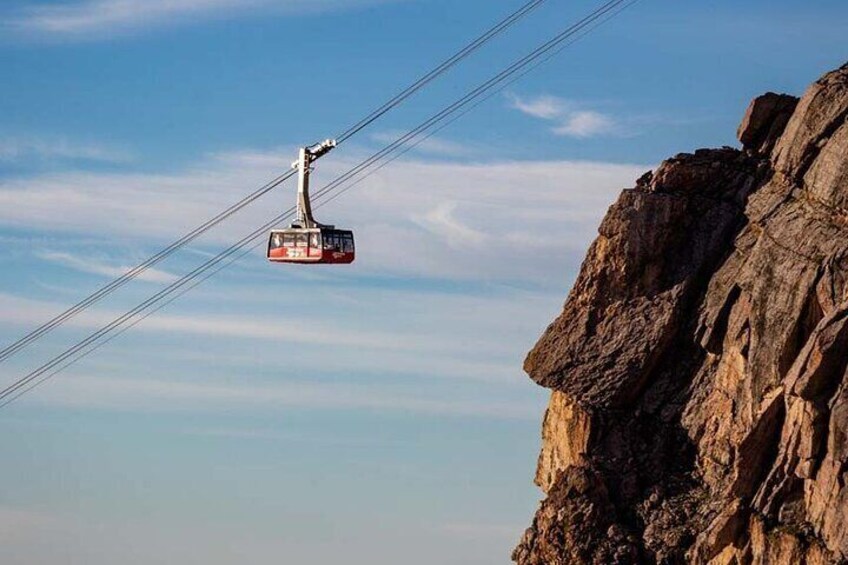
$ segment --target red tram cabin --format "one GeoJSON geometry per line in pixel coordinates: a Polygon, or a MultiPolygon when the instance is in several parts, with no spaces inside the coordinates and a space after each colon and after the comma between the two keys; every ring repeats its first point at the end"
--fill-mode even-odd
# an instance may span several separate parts
{"type": "Polygon", "coordinates": [[[310,229],[300,228],[292,228],[271,230],[267,252],[267,257],[270,262],[291,263],[324,264],[351,264],[355,258],[355,245],[352,231],[323,227],[310,229]]]}
{"type": "Polygon", "coordinates": [[[320,264],[351,264],[355,257],[355,250],[353,232],[349,230],[337,229],[333,226],[319,223],[314,219],[309,194],[309,182],[313,162],[337,146],[336,140],[329,139],[321,143],[300,149],[297,161],[292,164],[292,168],[298,170],[298,189],[295,221],[287,228],[271,230],[267,251],[267,259],[272,262],[281,263],[320,264]]]}

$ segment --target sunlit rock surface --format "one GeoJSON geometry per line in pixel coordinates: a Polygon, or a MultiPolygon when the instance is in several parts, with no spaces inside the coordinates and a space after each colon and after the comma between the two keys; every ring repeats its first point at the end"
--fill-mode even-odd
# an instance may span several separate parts
{"type": "Polygon", "coordinates": [[[832,564],[848,561],[848,64],[815,82],[801,99],[769,93],[752,101],[738,132],[744,149],[713,149],[675,156],[625,190],[604,219],[563,310],[526,358],[525,369],[533,380],[553,391],[542,429],[543,445],[535,480],[547,495],[512,557],[520,565],[599,563],[832,564]]]}

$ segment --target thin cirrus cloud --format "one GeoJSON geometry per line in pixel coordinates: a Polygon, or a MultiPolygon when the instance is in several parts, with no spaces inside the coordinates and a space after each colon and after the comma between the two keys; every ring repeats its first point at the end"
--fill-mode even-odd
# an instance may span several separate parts
{"type": "MultiPolygon", "coordinates": [[[[648,168],[643,165],[564,161],[498,161],[459,163],[452,160],[400,160],[375,174],[342,198],[316,211],[319,219],[355,228],[364,253],[357,265],[361,271],[442,278],[500,281],[560,281],[562,265],[534,260],[537,254],[581,253],[595,235],[598,222],[622,188],[628,187],[648,168]]],[[[157,244],[179,236],[278,174],[287,151],[279,149],[264,152],[244,151],[212,156],[182,171],[163,174],[72,171],[24,177],[0,179],[0,227],[104,238],[111,241],[138,240],[157,244]],[[57,207],[64,211],[59,218],[55,213],[57,207]]],[[[294,185],[290,183],[262,201],[264,206],[251,206],[204,238],[203,244],[216,246],[232,243],[295,202],[294,185]]],[[[315,185],[319,187],[359,163],[354,154],[325,163],[316,173],[315,185]]]]}
{"type": "MultiPolygon", "coordinates": [[[[322,291],[320,305],[302,298],[313,294],[308,283],[298,283],[286,275],[272,283],[274,289],[286,290],[276,294],[274,312],[269,314],[267,303],[253,302],[253,297],[262,294],[257,285],[226,281],[199,288],[177,312],[165,311],[147,319],[116,345],[105,349],[105,359],[126,359],[123,340],[166,336],[170,346],[160,350],[157,357],[169,364],[196,367],[210,360],[204,353],[186,345],[194,343],[217,344],[216,369],[225,364],[240,368],[257,366],[258,358],[242,354],[243,347],[272,347],[278,354],[265,361],[266,366],[278,366],[279,377],[307,374],[380,374],[390,371],[394,377],[404,376],[417,382],[423,371],[441,380],[486,382],[489,386],[520,386],[520,357],[540,329],[540,323],[560,302],[560,294],[506,290],[483,296],[404,290],[349,288],[339,295],[322,291]],[[328,343],[334,344],[334,355],[303,356],[304,349],[319,350],[328,343]],[[493,335],[490,328],[500,328],[493,335]]],[[[54,299],[47,301],[0,293],[0,326],[28,328],[62,310],[62,304],[54,299]]],[[[114,320],[122,310],[95,308],[70,321],[68,331],[96,330],[114,320]]]]}
{"type": "MultiPolygon", "coordinates": [[[[64,252],[43,251],[36,253],[37,257],[43,260],[61,265],[81,272],[115,278],[122,276],[133,268],[132,266],[114,266],[64,252]]],[[[156,283],[168,284],[177,280],[177,276],[162,270],[150,268],[136,278],[140,280],[156,283]]]]}
{"type": "Polygon", "coordinates": [[[601,113],[593,111],[577,111],[569,114],[566,118],[563,123],[553,128],[553,132],[558,135],[582,138],[606,134],[613,132],[616,127],[614,120],[610,117],[601,113]]]}
{"type": "Polygon", "coordinates": [[[568,106],[564,100],[560,98],[548,95],[543,95],[530,98],[523,98],[516,95],[512,94],[507,96],[511,103],[513,108],[533,117],[541,119],[550,120],[560,117],[568,111],[568,106]]]}
{"type": "MultiPolygon", "coordinates": [[[[166,336],[175,343],[216,343],[221,350],[270,343],[279,348],[285,374],[338,373],[379,374],[391,366],[392,376],[417,384],[423,373],[453,382],[485,381],[488,389],[509,390],[520,383],[520,356],[560,302],[567,256],[581,253],[594,235],[598,219],[619,191],[645,170],[643,166],[569,161],[502,161],[474,162],[399,160],[326,209],[321,207],[319,217],[356,229],[361,256],[350,276],[384,273],[485,282],[492,295],[479,296],[379,288],[371,291],[344,286],[321,295],[321,309],[307,308],[310,285],[282,271],[271,271],[255,256],[226,287],[201,288],[187,298],[190,314],[159,313],[139,326],[142,341],[166,336]],[[289,288],[274,300],[276,315],[250,300],[267,294],[251,290],[268,279],[272,288],[289,288]],[[327,342],[335,343],[334,355],[315,358],[291,353],[325,346],[327,342]],[[512,282],[537,285],[548,280],[555,291],[513,288],[512,282]],[[213,291],[226,294],[232,302],[219,301],[213,291]],[[253,273],[252,264],[262,266],[262,273],[253,273]],[[516,348],[505,351],[504,340],[516,348]]],[[[0,227],[33,229],[49,237],[68,234],[107,241],[141,238],[152,242],[180,234],[280,171],[287,149],[245,150],[211,156],[180,171],[168,173],[69,172],[0,179],[0,227]],[[64,213],[56,218],[57,205],[64,213]]],[[[321,397],[303,397],[289,390],[256,388],[236,403],[249,409],[267,395],[274,398],[269,408],[300,404],[376,411],[403,409],[426,414],[455,414],[499,417],[505,405],[496,397],[459,403],[435,399],[419,402],[413,392],[398,385],[397,394],[378,402],[360,391],[321,391],[321,397]]],[[[121,408],[139,396],[159,397],[170,406],[218,406],[222,398],[240,398],[227,387],[215,389],[141,390],[122,380],[97,405],[121,408]]],[[[294,183],[288,183],[286,192],[269,196],[266,205],[252,207],[204,242],[229,243],[294,200],[294,183]]],[[[27,327],[61,309],[59,304],[0,294],[0,322],[27,327]]],[[[72,320],[69,331],[91,330],[110,322],[121,310],[95,310],[72,320]]],[[[318,169],[317,187],[359,162],[356,154],[341,154],[318,169]]],[[[79,270],[112,267],[109,261],[79,264],[82,252],[66,246],[47,259],[79,270]]],[[[107,252],[86,244],[86,254],[93,248],[103,257],[116,257],[112,242],[107,252]]],[[[539,411],[529,406],[510,417],[526,417],[539,411]]],[[[91,390],[76,390],[77,399],[91,399],[91,390]]],[[[191,347],[177,346],[180,355],[191,347]]]]}
{"type": "MultiPolygon", "coordinates": [[[[496,416],[498,409],[487,410],[481,406],[497,400],[498,390],[512,397],[516,386],[522,387],[518,353],[504,355],[503,339],[523,351],[538,329],[539,311],[546,312],[548,299],[537,295],[523,299],[494,297],[423,296],[408,292],[348,290],[368,302],[361,308],[343,308],[331,294],[320,302],[328,304],[327,311],[312,310],[308,318],[259,315],[250,305],[243,305],[243,295],[251,293],[231,288],[229,293],[239,315],[185,314],[162,314],[149,318],[137,328],[149,336],[167,336],[172,346],[157,350],[156,357],[163,367],[187,367],[190,375],[202,375],[203,384],[234,354],[233,365],[248,373],[273,370],[275,381],[291,392],[283,395],[279,387],[270,392],[280,406],[301,403],[318,408],[334,406],[331,399],[290,395],[303,390],[304,383],[293,384],[288,381],[312,374],[378,375],[390,373],[398,401],[416,411],[428,413],[450,412],[496,416]],[[486,393],[469,406],[465,403],[444,405],[439,402],[409,403],[417,395],[410,391],[435,386],[434,378],[456,391],[455,383],[484,382],[486,393]],[[265,343],[277,353],[269,358],[242,357],[241,349],[246,341],[265,343]],[[373,310],[378,296],[393,306],[389,319],[377,312],[364,316],[359,313],[373,310]],[[326,343],[333,343],[334,355],[304,356],[304,347],[325,349],[326,343]],[[213,367],[202,369],[210,361],[206,352],[191,346],[199,341],[217,350],[213,367]],[[511,320],[510,327],[499,330],[494,344],[488,328],[503,326],[498,320],[505,317],[511,320]],[[415,320],[414,324],[404,324],[403,319],[415,320]],[[235,338],[243,344],[233,348],[235,338]]],[[[58,304],[0,294],[0,322],[29,325],[58,310],[58,304]]],[[[113,345],[97,355],[98,363],[82,365],[79,370],[94,371],[96,376],[110,380],[119,367],[123,370],[140,342],[113,345]]],[[[162,399],[169,409],[178,409],[188,400],[196,408],[208,407],[211,389],[199,384],[190,388],[170,387],[162,399]]],[[[128,401],[137,402],[151,390],[137,390],[138,380],[120,381],[104,385],[115,390],[95,406],[125,409],[128,401]]],[[[70,322],[77,329],[97,329],[115,317],[116,312],[88,312],[70,322]]],[[[246,407],[265,395],[257,390],[255,395],[223,394],[218,399],[232,408],[246,407]]],[[[391,400],[374,404],[361,399],[345,407],[373,410],[394,410],[391,400]]],[[[137,369],[146,381],[152,366],[149,362],[137,369]]],[[[334,390],[327,382],[315,389],[329,393],[334,390]]],[[[34,398],[50,393],[52,386],[42,387],[34,398]]],[[[94,391],[80,392],[80,397],[91,401],[94,391]]],[[[279,296],[309,294],[294,289],[279,296]]],[[[52,382],[59,383],[78,378],[63,376],[52,382]]],[[[348,393],[337,390],[339,399],[350,398],[348,393]]],[[[240,389],[241,385],[228,380],[227,386],[240,389]]],[[[280,310],[295,310],[286,302],[280,310]]],[[[363,393],[363,399],[372,397],[374,393],[363,393]]],[[[350,392],[359,396],[361,388],[350,392]]],[[[67,391],[57,397],[67,399],[67,391]]]]}
{"type": "Polygon", "coordinates": [[[386,392],[378,387],[337,383],[285,382],[271,384],[239,385],[209,382],[182,382],[160,380],[75,375],[56,386],[44,389],[37,399],[40,403],[76,407],[122,409],[129,411],[186,410],[208,410],[217,407],[238,405],[275,410],[287,408],[335,410],[342,409],[410,413],[449,416],[481,417],[494,419],[535,421],[540,407],[536,401],[512,402],[492,399],[482,401],[468,398],[448,399],[439,396],[423,397],[420,392],[408,393],[386,392]]]}
{"type": "Polygon", "coordinates": [[[533,97],[522,97],[511,93],[508,97],[512,108],[532,117],[553,123],[552,132],[557,135],[578,138],[588,138],[615,134],[620,131],[620,124],[610,115],[581,107],[574,103],[558,97],[549,95],[544,95],[533,97]]]}
{"type": "MultiPolygon", "coordinates": [[[[444,157],[468,157],[479,153],[478,148],[468,143],[462,143],[439,137],[432,136],[415,143],[415,151],[418,153],[444,157]]],[[[391,130],[376,133],[371,136],[371,139],[377,142],[386,144],[393,143],[405,135],[407,133],[397,130],[391,130]]]]}
{"type": "Polygon", "coordinates": [[[464,224],[455,218],[454,214],[459,204],[453,201],[447,201],[437,205],[430,211],[419,218],[413,219],[416,223],[429,231],[440,234],[449,246],[466,246],[470,245],[476,247],[484,243],[488,238],[486,233],[464,224]]]}
{"type": "Polygon", "coordinates": [[[381,0],[316,0],[306,3],[295,0],[78,0],[64,3],[56,2],[25,7],[11,14],[7,20],[7,26],[23,34],[45,36],[55,39],[89,40],[101,37],[128,33],[167,25],[193,23],[201,19],[209,19],[234,14],[244,14],[261,10],[288,13],[299,13],[343,9],[376,3],[381,0]]]}
{"type": "Polygon", "coordinates": [[[62,137],[15,136],[0,138],[0,163],[19,163],[25,161],[86,161],[119,164],[131,162],[134,158],[129,151],[100,144],[72,140],[62,137]]]}
{"type": "MultiPolygon", "coordinates": [[[[402,336],[380,332],[369,333],[345,331],[328,323],[325,327],[318,323],[306,325],[296,320],[283,320],[263,321],[254,316],[230,317],[169,316],[161,315],[152,317],[138,328],[143,330],[160,333],[176,333],[270,341],[304,345],[319,345],[330,341],[340,347],[350,347],[374,349],[411,350],[420,350],[423,345],[414,339],[406,339],[402,336]]],[[[30,325],[33,319],[41,319],[58,310],[56,306],[48,303],[0,293],[0,305],[4,306],[0,314],[0,321],[13,324],[30,325]]],[[[118,317],[119,312],[96,311],[86,313],[70,321],[69,326],[80,328],[100,328],[118,317]]],[[[431,345],[434,349],[448,345],[435,340],[431,345]]]]}
{"type": "MultiPolygon", "coordinates": [[[[341,351],[357,353],[362,351],[381,352],[372,367],[399,366],[385,363],[386,357],[439,353],[454,360],[463,360],[459,373],[482,365],[484,369],[497,374],[498,350],[490,350],[486,330],[496,324],[501,315],[508,315],[519,329],[501,330],[499,334],[520,342],[522,336],[535,332],[536,313],[548,307],[548,295],[539,293],[522,294],[523,306],[512,303],[513,294],[506,299],[500,295],[484,298],[444,296],[411,292],[347,291],[362,300],[364,304],[344,306],[342,298],[329,297],[323,310],[311,309],[307,322],[298,313],[297,299],[282,300],[289,295],[301,295],[308,286],[289,285],[294,292],[282,294],[277,301],[294,314],[267,316],[242,296],[252,291],[243,286],[226,286],[230,299],[226,307],[232,314],[211,314],[209,305],[180,314],[160,313],[147,319],[138,326],[138,331],[159,335],[167,334],[179,339],[186,338],[220,339],[228,342],[237,339],[253,342],[266,342],[298,348],[322,347],[330,341],[341,351]],[[390,315],[374,310],[373,304],[380,297],[395,304],[390,315]],[[373,330],[363,331],[355,321],[368,317],[373,330]],[[338,317],[344,313],[352,322],[343,324],[338,317]],[[406,327],[406,320],[418,320],[416,327],[406,327]],[[468,353],[481,354],[481,359],[469,358],[468,353]],[[450,331],[443,328],[446,323],[450,325],[450,331]],[[472,319],[469,315],[482,312],[472,319]]],[[[0,321],[7,326],[28,327],[62,309],[59,303],[0,293],[0,321]]],[[[86,330],[99,329],[117,318],[122,310],[92,309],[69,321],[69,328],[86,330]]],[[[326,358],[327,365],[342,370],[345,364],[335,365],[337,359],[326,358]]],[[[286,361],[288,366],[297,365],[298,358],[286,361]]],[[[405,360],[421,364],[413,355],[405,360]]],[[[441,360],[434,357],[430,363],[438,365],[441,360]]]]}

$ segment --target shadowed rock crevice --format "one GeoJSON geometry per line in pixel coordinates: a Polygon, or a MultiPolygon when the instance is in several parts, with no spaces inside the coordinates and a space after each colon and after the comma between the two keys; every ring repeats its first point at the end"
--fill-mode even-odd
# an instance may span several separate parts
{"type": "Polygon", "coordinates": [[[553,390],[543,426],[543,443],[536,480],[547,496],[512,557],[520,565],[597,563],[828,564],[848,561],[848,216],[848,64],[816,81],[801,99],[770,93],[753,100],[738,131],[744,149],[704,149],[670,158],[624,191],[605,217],[562,311],[526,358],[525,369],[534,382],[553,390]]]}
{"type": "Polygon", "coordinates": [[[801,315],[797,320],[795,325],[783,347],[780,359],[780,375],[786,375],[804,346],[808,341],[815,328],[825,315],[819,301],[817,291],[815,285],[811,288],[801,315]]]}

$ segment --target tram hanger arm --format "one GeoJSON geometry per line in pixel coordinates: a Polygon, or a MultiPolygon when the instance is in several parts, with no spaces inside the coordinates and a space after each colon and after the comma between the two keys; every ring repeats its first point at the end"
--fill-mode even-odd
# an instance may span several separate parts
{"type": "MultiPolygon", "coordinates": [[[[334,139],[326,139],[325,141],[305,148],[306,153],[310,156],[310,161],[313,161],[325,155],[333,149],[337,147],[337,141],[334,139]]],[[[293,168],[297,168],[299,162],[296,161],[293,165],[293,168]]]]}
{"type": "Polygon", "coordinates": [[[312,215],[312,209],[309,196],[309,180],[313,162],[333,149],[337,146],[337,141],[333,139],[328,139],[320,143],[300,149],[298,159],[292,164],[292,168],[298,170],[298,197],[296,211],[296,221],[291,225],[296,225],[311,229],[322,224],[315,221],[312,215]]]}

